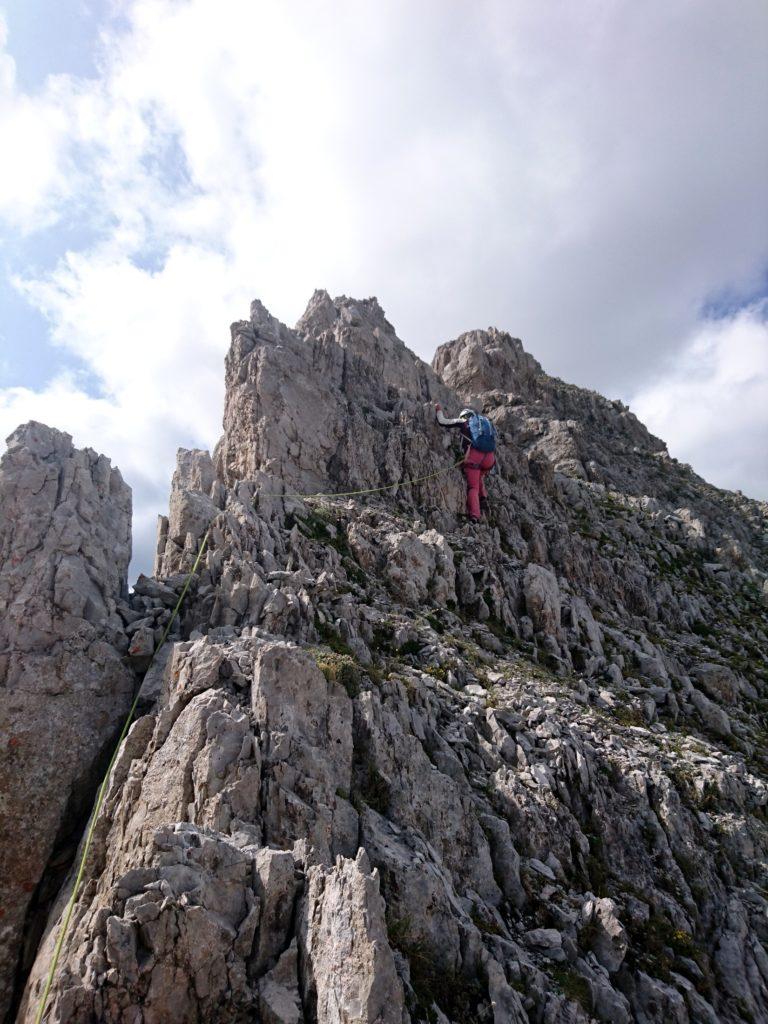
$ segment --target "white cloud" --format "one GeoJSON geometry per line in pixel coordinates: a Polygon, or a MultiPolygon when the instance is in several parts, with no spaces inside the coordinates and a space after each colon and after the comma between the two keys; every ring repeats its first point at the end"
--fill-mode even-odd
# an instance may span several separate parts
{"type": "MultiPolygon", "coordinates": [[[[82,361],[102,390],[104,407],[69,378],[65,391],[57,379],[43,393],[0,392],[1,423],[47,397],[60,425],[111,455],[134,485],[143,508],[165,493],[176,444],[211,444],[221,415],[222,365],[229,321],[247,314],[248,299],[258,295],[282,320],[295,321],[314,287],[364,296],[376,292],[405,341],[428,359],[437,344],[469,328],[494,323],[519,334],[550,372],[625,396],[652,379],[659,363],[696,332],[701,305],[716,288],[748,293],[768,264],[768,206],[764,186],[768,149],[761,98],[768,87],[768,10],[761,0],[741,0],[737,10],[714,0],[682,0],[674,5],[588,2],[446,4],[441,0],[362,5],[355,0],[188,0],[133,0],[124,6],[128,27],[104,31],[98,79],[51,78],[34,97],[17,90],[12,57],[0,56],[0,127],[7,156],[0,164],[0,213],[16,231],[31,231],[59,216],[84,221],[98,241],[61,257],[54,272],[19,284],[47,315],[63,357],[82,361]]],[[[741,486],[752,491],[756,468],[744,463],[741,486]]]]}
{"type": "Polygon", "coordinates": [[[750,494],[768,501],[768,303],[753,304],[732,317],[704,324],[680,353],[676,355],[666,372],[634,397],[632,408],[653,432],[663,437],[674,439],[670,446],[671,453],[682,460],[691,463],[701,475],[717,485],[731,489],[740,489],[746,480],[750,482],[750,494]]]}
{"type": "Polygon", "coordinates": [[[0,216],[16,228],[27,231],[43,226],[55,217],[56,207],[72,193],[74,168],[69,167],[70,181],[64,173],[63,156],[71,126],[72,97],[69,82],[62,77],[50,77],[45,97],[31,97],[19,92],[16,83],[16,62],[5,50],[7,42],[7,25],[0,11],[0,137],[3,155],[0,159],[0,216]]]}
{"type": "Polygon", "coordinates": [[[134,488],[136,564],[144,572],[150,566],[155,517],[165,506],[177,447],[213,447],[219,436],[223,397],[223,357],[229,341],[227,326],[232,308],[247,308],[246,292],[230,279],[230,267],[222,255],[178,247],[170,251],[162,270],[153,275],[109,254],[84,258],[70,254],[50,282],[25,286],[52,322],[54,339],[84,362],[102,392],[95,398],[76,374],[57,375],[45,389],[10,388],[0,391],[0,438],[8,435],[18,423],[34,418],[71,433],[77,445],[87,445],[107,454],[134,488]]]}

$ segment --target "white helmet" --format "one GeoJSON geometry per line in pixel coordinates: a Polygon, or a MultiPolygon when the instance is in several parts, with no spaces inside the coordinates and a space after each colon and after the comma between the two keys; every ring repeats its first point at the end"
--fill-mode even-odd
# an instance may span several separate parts
{"type": "Polygon", "coordinates": [[[476,411],[469,407],[465,407],[467,408],[462,409],[459,415],[459,418],[464,419],[468,419],[475,415],[476,415],[476,411]]]}

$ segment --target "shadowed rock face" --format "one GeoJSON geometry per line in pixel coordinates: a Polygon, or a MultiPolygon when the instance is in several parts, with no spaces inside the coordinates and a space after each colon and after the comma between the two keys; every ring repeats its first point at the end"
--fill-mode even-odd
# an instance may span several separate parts
{"type": "MultiPolygon", "coordinates": [[[[24,942],[23,933],[30,904],[44,904],[54,894],[38,888],[53,851],[64,865],[77,837],[72,834],[91,804],[101,755],[127,710],[133,687],[133,673],[121,662],[127,643],[116,603],[127,595],[126,577],[130,551],[131,491],[105,457],[73,448],[70,436],[32,422],[12,434],[0,467],[0,803],[0,1019],[7,1012],[24,942]]],[[[37,941],[42,923],[30,919],[27,942],[37,941]]]]}
{"type": "MultiPolygon", "coordinates": [[[[670,1022],[768,1021],[766,771],[766,505],[712,488],[673,459],[624,406],[547,376],[516,340],[497,330],[471,332],[440,348],[432,370],[404,348],[377,303],[316,293],[294,331],[254,302],[249,321],[233,325],[223,435],[215,453],[180,451],[168,516],[161,519],[154,579],[140,579],[130,603],[147,631],[166,617],[209,524],[209,545],[174,641],[143,682],[143,711],[120,752],[53,992],[51,1022],[340,1024],[670,1022]],[[433,401],[456,413],[471,397],[483,406],[499,430],[498,472],[491,476],[488,521],[473,528],[459,522],[464,496],[453,435],[434,424],[433,401]],[[374,495],[330,498],[294,494],[396,485],[374,495]],[[411,485],[411,477],[444,471],[439,477],[411,485]]],[[[17,1020],[31,1023],[57,934],[52,926],[39,951],[17,1020]]],[[[49,921],[55,926],[69,893],[64,886],[49,921]]]]}

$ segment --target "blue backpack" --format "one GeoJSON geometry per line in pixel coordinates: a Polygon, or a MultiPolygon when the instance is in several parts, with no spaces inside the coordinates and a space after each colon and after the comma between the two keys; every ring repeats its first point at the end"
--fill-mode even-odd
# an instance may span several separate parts
{"type": "Polygon", "coordinates": [[[494,427],[488,418],[480,414],[475,413],[468,421],[468,425],[471,438],[472,446],[477,450],[485,453],[490,452],[495,452],[496,448],[496,432],[494,427]]]}

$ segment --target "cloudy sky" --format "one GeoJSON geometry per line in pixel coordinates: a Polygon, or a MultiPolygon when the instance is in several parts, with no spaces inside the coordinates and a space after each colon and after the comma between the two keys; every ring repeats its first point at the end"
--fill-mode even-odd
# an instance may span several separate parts
{"type": "Polygon", "coordinates": [[[380,0],[0,0],[0,437],[28,418],[42,419],[111,456],[134,488],[136,567],[147,569],[156,513],[165,509],[176,447],[213,446],[220,430],[228,327],[257,295],[283,321],[295,323],[315,286],[355,296],[377,295],[403,340],[428,360],[438,344],[469,328],[497,325],[519,336],[550,373],[626,400],[677,456],[719,485],[768,499],[768,129],[768,4],[755,0],[380,0]]]}

